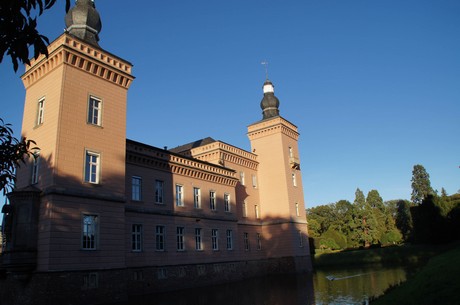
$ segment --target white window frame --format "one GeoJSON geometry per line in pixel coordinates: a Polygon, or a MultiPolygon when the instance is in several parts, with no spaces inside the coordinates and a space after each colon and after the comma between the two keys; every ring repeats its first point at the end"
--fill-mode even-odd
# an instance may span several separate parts
{"type": "Polygon", "coordinates": [[[245,174],[242,170],[240,173],[240,183],[243,185],[245,185],[245,174]]]}
{"type": "Polygon", "coordinates": [[[85,161],[84,180],[85,182],[93,184],[99,184],[100,182],[101,160],[101,154],[93,151],[87,150],[85,152],[85,161]]]}
{"type": "Polygon", "coordinates": [[[99,216],[96,214],[82,214],[82,235],[81,242],[82,250],[96,250],[98,246],[98,232],[99,226],[98,224],[99,220],[99,216]]]}
{"type": "Polygon", "coordinates": [[[246,251],[250,251],[249,236],[250,235],[246,232],[243,233],[244,246],[244,250],[246,251]]]}
{"type": "Polygon", "coordinates": [[[88,101],[88,110],[87,123],[92,125],[101,126],[102,126],[102,99],[97,98],[91,95],[90,94],[88,101]]]}
{"type": "Polygon", "coordinates": [[[260,215],[259,206],[257,205],[254,206],[255,213],[255,217],[256,219],[260,219],[260,215]]]}
{"type": "Polygon", "coordinates": [[[155,182],[155,203],[159,204],[163,204],[164,202],[164,182],[165,181],[156,179],[155,182]]]}
{"type": "Polygon", "coordinates": [[[45,97],[43,97],[39,99],[37,105],[37,111],[36,126],[39,126],[43,124],[44,123],[45,97]]]}
{"type": "Polygon", "coordinates": [[[219,249],[219,244],[218,240],[219,238],[218,229],[212,229],[211,232],[211,238],[212,250],[214,251],[218,251],[219,249]]]}
{"type": "Polygon", "coordinates": [[[298,218],[300,216],[299,205],[298,203],[295,203],[296,215],[298,218]]]}
{"type": "Polygon", "coordinates": [[[155,229],[155,250],[158,251],[162,252],[165,251],[165,226],[161,225],[157,225],[155,229]]]}
{"type": "Polygon", "coordinates": [[[176,227],[176,247],[177,251],[185,251],[185,228],[183,227],[176,227]]]}
{"type": "Polygon", "coordinates": [[[301,230],[298,231],[299,235],[299,246],[301,249],[304,245],[304,241],[303,234],[301,230]]]}
{"type": "Polygon", "coordinates": [[[244,201],[242,204],[242,217],[245,218],[247,217],[247,203],[244,201]]]}
{"type": "Polygon", "coordinates": [[[231,212],[231,207],[230,194],[228,193],[224,193],[224,211],[227,212],[231,212]]]}
{"type": "Polygon", "coordinates": [[[176,206],[180,207],[184,207],[184,186],[180,184],[176,184],[176,206]]]}
{"type": "Polygon", "coordinates": [[[216,200],[217,194],[216,196],[216,191],[212,190],[209,193],[209,200],[210,208],[212,211],[216,211],[217,207],[216,201],[218,200],[216,200]]]}
{"type": "Polygon", "coordinates": [[[143,249],[143,228],[142,224],[132,224],[132,246],[131,248],[132,252],[141,252],[143,249]]]}
{"type": "Polygon", "coordinates": [[[297,187],[297,184],[296,173],[292,173],[292,182],[294,187],[297,187]]]}
{"type": "Polygon", "coordinates": [[[226,238],[227,250],[233,250],[233,231],[230,229],[229,228],[226,232],[226,238]]]}
{"type": "Polygon", "coordinates": [[[253,188],[257,188],[257,177],[254,173],[252,176],[252,184],[253,188]]]}
{"type": "Polygon", "coordinates": [[[136,201],[141,201],[142,199],[142,178],[138,176],[132,176],[132,189],[131,200],[136,201]]]}
{"type": "Polygon", "coordinates": [[[39,176],[40,160],[40,152],[35,152],[37,153],[32,154],[33,160],[32,167],[31,180],[31,184],[37,184],[39,180],[39,176]]]}
{"type": "Polygon", "coordinates": [[[201,209],[201,189],[197,187],[195,187],[193,188],[194,196],[194,208],[199,209],[201,209]]]}
{"type": "Polygon", "coordinates": [[[195,228],[195,250],[197,251],[201,251],[203,250],[202,235],[202,228],[195,228]]]}

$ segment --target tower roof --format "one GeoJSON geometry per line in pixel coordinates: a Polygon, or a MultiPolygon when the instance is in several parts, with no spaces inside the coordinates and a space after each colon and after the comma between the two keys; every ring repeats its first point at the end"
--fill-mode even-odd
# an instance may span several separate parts
{"type": "Polygon", "coordinates": [[[278,98],[274,95],[274,86],[271,81],[267,79],[264,83],[263,88],[264,96],[261,101],[260,106],[263,111],[262,113],[263,115],[263,119],[266,119],[274,117],[279,116],[279,102],[278,98]]]}
{"type": "Polygon", "coordinates": [[[101,30],[102,26],[100,16],[97,10],[96,11],[94,0],[77,0],[76,5],[69,10],[65,17],[66,31],[72,35],[85,41],[95,46],[99,46],[98,43],[99,39],[98,35],[101,30]]]}

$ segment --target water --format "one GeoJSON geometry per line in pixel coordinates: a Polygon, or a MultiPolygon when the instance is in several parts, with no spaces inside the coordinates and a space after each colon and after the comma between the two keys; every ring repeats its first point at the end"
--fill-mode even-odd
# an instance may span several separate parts
{"type": "Polygon", "coordinates": [[[371,266],[373,267],[360,268],[317,270],[313,275],[294,275],[272,276],[245,280],[240,282],[172,292],[132,298],[129,303],[121,303],[116,305],[244,305],[343,305],[368,304],[369,298],[380,295],[388,288],[405,281],[410,271],[403,267],[393,267],[371,266]]]}

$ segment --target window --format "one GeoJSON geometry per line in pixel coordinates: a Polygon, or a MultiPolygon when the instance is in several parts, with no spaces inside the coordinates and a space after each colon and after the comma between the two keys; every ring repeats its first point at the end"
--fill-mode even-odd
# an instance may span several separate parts
{"type": "Polygon", "coordinates": [[[253,188],[257,188],[257,177],[256,175],[252,175],[252,184],[253,188]]]}
{"type": "Polygon", "coordinates": [[[143,236],[142,235],[142,225],[140,224],[133,224],[132,227],[132,251],[134,252],[138,252],[142,251],[143,236]]]}
{"type": "Polygon", "coordinates": [[[31,184],[37,184],[39,179],[39,171],[40,157],[40,153],[38,152],[33,154],[33,160],[32,167],[31,184]]]}
{"type": "Polygon", "coordinates": [[[299,247],[303,247],[303,238],[304,240],[303,236],[302,231],[299,230],[298,232],[299,234],[299,247]]]}
{"type": "Polygon", "coordinates": [[[243,217],[247,217],[247,206],[246,202],[243,202],[242,207],[242,215],[243,217]]]}
{"type": "Polygon", "coordinates": [[[176,206],[184,206],[184,202],[183,187],[182,185],[176,184],[176,206]]]}
{"type": "Polygon", "coordinates": [[[240,183],[243,185],[245,185],[245,174],[244,172],[240,172],[240,183]]]}
{"type": "Polygon", "coordinates": [[[165,249],[165,227],[160,225],[158,226],[156,226],[156,251],[164,251],[165,249]]]}
{"type": "Polygon", "coordinates": [[[295,203],[296,212],[296,216],[300,216],[299,209],[299,204],[297,203],[295,203]]]}
{"type": "Polygon", "coordinates": [[[94,184],[98,184],[100,179],[99,177],[100,173],[100,154],[94,152],[88,151],[86,151],[85,162],[85,182],[93,183],[94,184]]]}
{"type": "Polygon", "coordinates": [[[257,250],[261,250],[261,234],[259,233],[256,234],[257,240],[257,250]]]}
{"type": "Polygon", "coordinates": [[[258,205],[255,205],[255,218],[258,219],[260,218],[259,212],[259,208],[258,205]]]}
{"type": "Polygon", "coordinates": [[[82,220],[82,249],[89,250],[95,250],[97,246],[98,215],[83,215],[82,220]]]}
{"type": "Polygon", "coordinates": [[[160,180],[155,180],[155,203],[161,203],[161,205],[164,201],[163,200],[164,186],[164,182],[160,180]]]}
{"type": "Polygon", "coordinates": [[[233,234],[232,230],[227,230],[226,233],[226,238],[227,250],[233,250],[233,234]]]}
{"type": "Polygon", "coordinates": [[[44,110],[45,98],[43,98],[39,100],[37,106],[37,111],[36,126],[43,124],[44,120],[44,110]]]}
{"type": "Polygon", "coordinates": [[[85,290],[95,289],[98,288],[98,273],[94,272],[90,273],[83,275],[83,284],[82,288],[85,290]]]}
{"type": "Polygon", "coordinates": [[[293,158],[293,151],[292,147],[289,147],[289,157],[292,158],[293,158]]]}
{"type": "Polygon", "coordinates": [[[231,208],[230,198],[230,194],[226,193],[224,195],[224,208],[225,212],[230,212],[231,208]]]}
{"type": "Polygon", "coordinates": [[[212,229],[211,232],[212,248],[212,250],[216,251],[219,250],[218,241],[218,229],[212,229]]]}
{"type": "Polygon", "coordinates": [[[216,210],[216,192],[214,191],[210,191],[210,209],[212,210],[216,210]]]}
{"type": "Polygon", "coordinates": [[[249,251],[250,250],[249,241],[248,233],[246,232],[244,232],[244,247],[245,251],[249,251]]]}
{"type": "Polygon", "coordinates": [[[131,199],[135,201],[139,201],[142,200],[142,178],[140,177],[133,176],[132,179],[132,197],[131,199]]]}
{"type": "Polygon", "coordinates": [[[185,228],[183,227],[177,227],[176,230],[176,237],[177,247],[177,251],[184,251],[185,249],[185,237],[184,232],[185,234],[185,228]]]}
{"type": "Polygon", "coordinates": [[[202,229],[200,228],[195,228],[195,249],[198,250],[203,250],[202,243],[202,229]]]}
{"type": "Polygon", "coordinates": [[[201,207],[201,192],[200,188],[195,187],[193,188],[194,196],[194,208],[200,209],[201,207]]]}
{"type": "Polygon", "coordinates": [[[296,175],[295,173],[292,173],[292,178],[293,186],[297,187],[295,186],[297,186],[296,175]]]}
{"type": "Polygon", "coordinates": [[[88,118],[87,122],[90,124],[101,126],[101,119],[102,105],[102,101],[92,96],[89,97],[88,110],[88,118]]]}

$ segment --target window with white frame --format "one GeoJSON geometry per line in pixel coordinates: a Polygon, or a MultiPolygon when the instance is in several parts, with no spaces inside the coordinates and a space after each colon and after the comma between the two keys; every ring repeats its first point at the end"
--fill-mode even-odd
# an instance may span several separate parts
{"type": "Polygon", "coordinates": [[[177,251],[184,251],[185,249],[185,228],[183,227],[177,227],[176,230],[176,247],[177,251]]]}
{"type": "Polygon", "coordinates": [[[252,177],[252,184],[253,188],[257,188],[257,176],[253,174],[252,177]]]}
{"type": "Polygon", "coordinates": [[[247,217],[247,206],[246,202],[243,202],[242,207],[242,217],[247,217]]]}
{"type": "Polygon", "coordinates": [[[37,106],[37,111],[36,126],[43,124],[44,120],[44,112],[45,102],[45,98],[42,98],[38,101],[37,106]]]}
{"type": "Polygon", "coordinates": [[[156,248],[155,246],[156,251],[164,251],[165,249],[165,227],[161,225],[157,225],[156,227],[155,236],[155,240],[156,248]]]}
{"type": "Polygon", "coordinates": [[[203,250],[202,239],[202,229],[200,228],[195,228],[195,250],[203,250]]]}
{"type": "Polygon", "coordinates": [[[240,183],[243,185],[245,185],[245,174],[242,170],[240,173],[240,183]]]}
{"type": "Polygon", "coordinates": [[[230,212],[231,210],[230,194],[228,193],[224,193],[224,211],[226,212],[230,212]]]}
{"type": "Polygon", "coordinates": [[[287,148],[289,149],[289,157],[292,158],[293,158],[293,151],[292,147],[287,148]]]}
{"type": "Polygon", "coordinates": [[[163,196],[164,192],[164,181],[160,180],[155,180],[155,203],[163,204],[164,202],[163,196]]]}
{"type": "Polygon", "coordinates": [[[194,198],[194,208],[200,209],[201,207],[201,189],[197,187],[195,187],[193,188],[194,198]]]}
{"type": "Polygon", "coordinates": [[[142,178],[137,176],[133,176],[132,179],[132,194],[131,199],[135,201],[141,201],[142,199],[142,178]]]}
{"type": "Polygon", "coordinates": [[[215,251],[219,250],[218,235],[218,229],[212,229],[211,232],[212,249],[213,250],[215,251]]]}
{"type": "Polygon", "coordinates": [[[86,151],[85,160],[85,174],[84,181],[89,183],[98,184],[100,179],[100,154],[95,152],[90,151],[86,151]]]}
{"type": "Polygon", "coordinates": [[[255,218],[258,219],[260,218],[259,211],[259,206],[257,205],[254,206],[255,212],[255,218]]]}
{"type": "Polygon", "coordinates": [[[39,175],[40,159],[40,152],[37,152],[32,155],[33,157],[32,169],[31,180],[31,184],[37,184],[39,179],[39,175]]]}
{"type": "Polygon", "coordinates": [[[140,252],[142,251],[143,241],[143,233],[142,224],[133,224],[132,227],[132,251],[135,252],[140,252]]]}
{"type": "Polygon", "coordinates": [[[210,209],[212,210],[216,210],[216,192],[214,191],[210,191],[209,195],[210,209]]]}
{"type": "Polygon", "coordinates": [[[303,241],[304,239],[302,231],[299,230],[298,232],[299,234],[299,247],[303,247],[303,243],[304,243],[303,241]]]}
{"type": "Polygon", "coordinates": [[[88,116],[87,121],[89,124],[101,126],[102,124],[102,101],[95,97],[91,96],[89,97],[88,108],[88,116]]]}
{"type": "Polygon", "coordinates": [[[250,249],[249,240],[249,236],[247,232],[245,232],[243,233],[244,243],[244,247],[245,251],[249,251],[250,249]]]}
{"type": "Polygon", "coordinates": [[[296,216],[300,216],[299,205],[298,203],[295,203],[296,215],[296,216]]]}
{"type": "Polygon", "coordinates": [[[184,200],[183,185],[177,184],[176,185],[176,206],[184,207],[184,200]]]}
{"type": "Polygon", "coordinates": [[[257,245],[257,250],[261,250],[262,246],[261,248],[261,235],[260,233],[256,233],[257,245]]]}
{"type": "Polygon", "coordinates": [[[296,175],[295,173],[292,173],[292,182],[294,187],[296,187],[297,186],[296,175]]]}
{"type": "Polygon", "coordinates": [[[233,250],[233,231],[229,229],[229,230],[226,231],[226,242],[227,250],[233,250]]]}
{"type": "Polygon", "coordinates": [[[82,217],[82,249],[87,250],[96,250],[97,246],[98,238],[98,217],[99,216],[95,215],[84,214],[82,217]]]}

